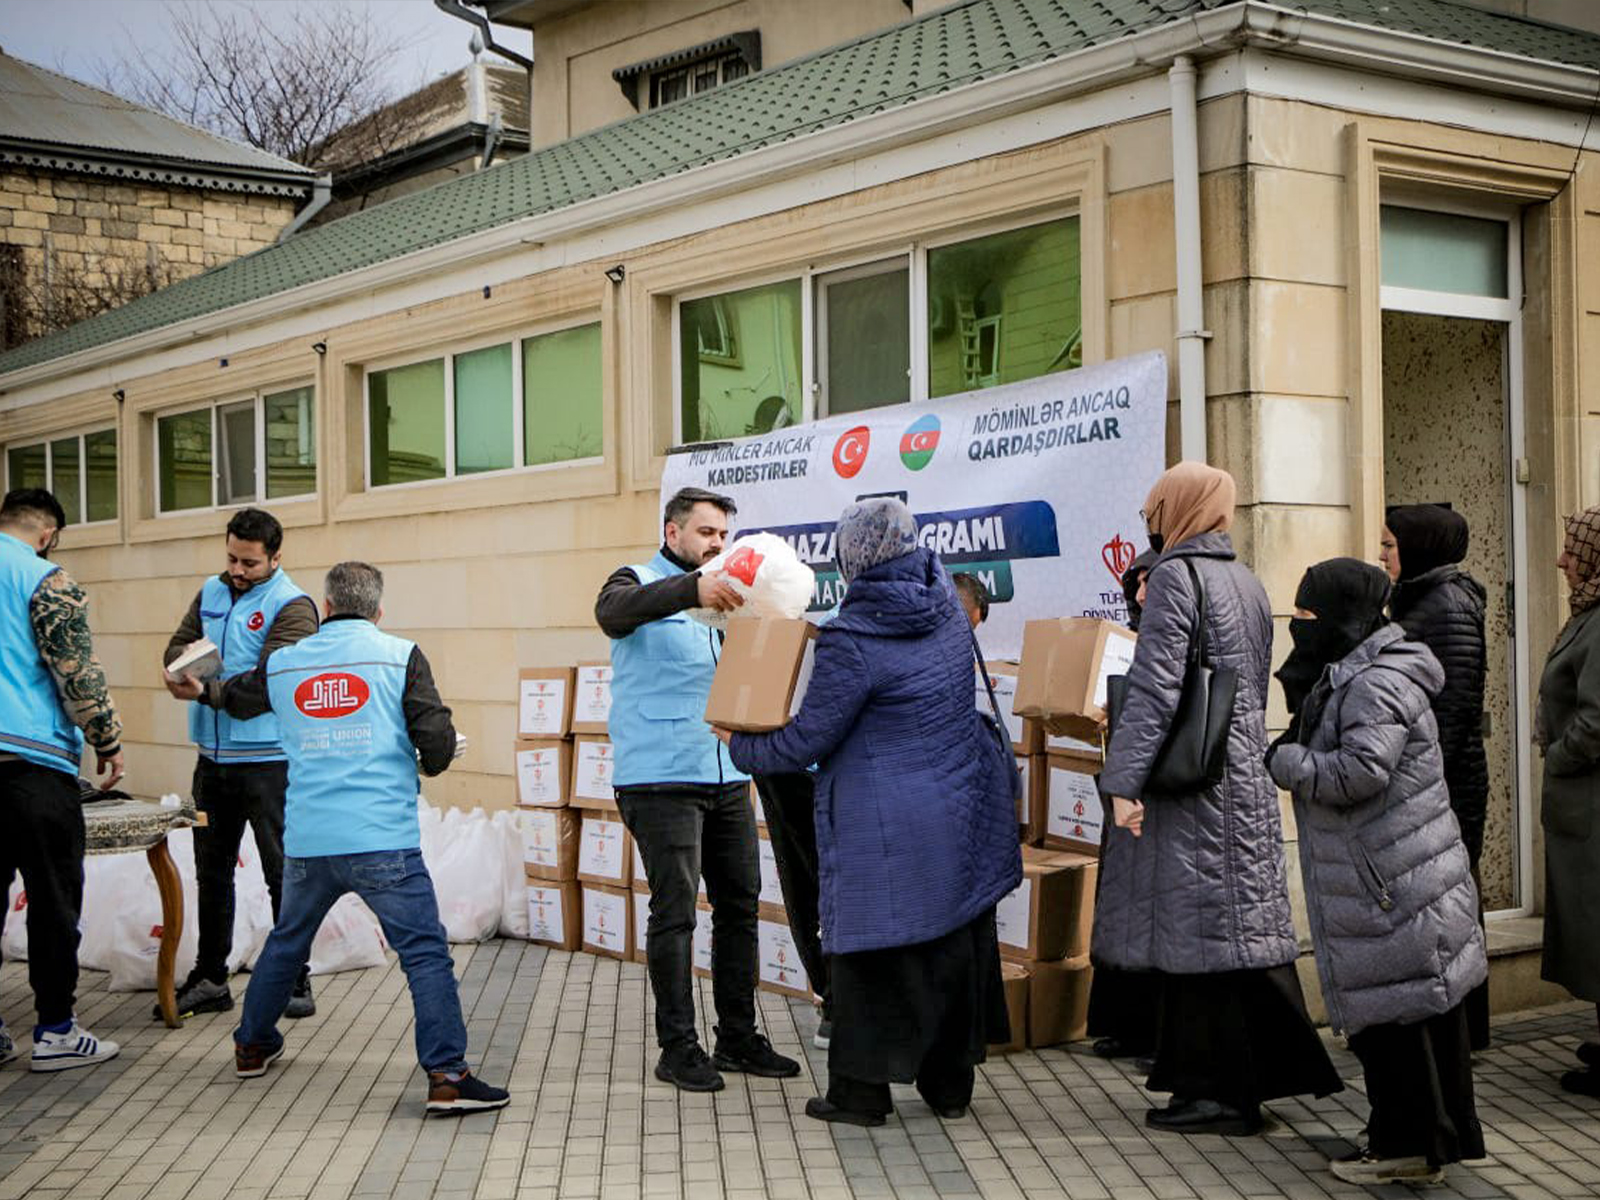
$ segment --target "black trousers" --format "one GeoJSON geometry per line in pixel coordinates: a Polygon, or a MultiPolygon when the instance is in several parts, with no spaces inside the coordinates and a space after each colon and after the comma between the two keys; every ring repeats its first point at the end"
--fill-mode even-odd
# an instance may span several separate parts
{"type": "Polygon", "coordinates": [[[755,777],[790,925],[791,932],[813,991],[822,998],[824,1015],[831,1016],[828,961],[822,950],[820,930],[818,856],[816,847],[814,781],[810,773],[800,772],[755,777]]]}
{"type": "Polygon", "coordinates": [[[1484,1156],[1485,1148],[1474,1101],[1469,1028],[1464,1003],[1444,1014],[1410,1025],[1389,1024],[1371,1027],[1349,1037],[1349,1047],[1361,1062],[1371,1109],[1367,1130],[1369,1150],[1379,1158],[1420,1156],[1437,1165],[1484,1156]]]}
{"type": "Polygon", "coordinates": [[[284,854],[283,841],[287,764],[282,762],[220,764],[200,755],[191,785],[197,809],[207,814],[209,824],[193,829],[197,888],[198,945],[195,972],[218,984],[227,980],[227,962],[231,952],[235,913],[235,871],[246,822],[252,828],[270,898],[275,923],[280,911],[284,854]]]}
{"type": "Polygon", "coordinates": [[[737,1043],[754,1033],[758,945],[757,912],[760,885],[754,814],[748,796],[748,784],[618,788],[615,795],[625,823],[638,847],[651,887],[646,950],[647,968],[656,1004],[655,1022],[658,1042],[663,1049],[698,1041],[693,998],[692,943],[699,878],[703,873],[712,910],[713,991],[720,1042],[737,1043]]]}
{"type": "Polygon", "coordinates": [[[21,760],[0,762],[0,809],[5,829],[0,839],[0,899],[7,895],[13,878],[20,872],[27,899],[28,969],[39,1025],[57,1025],[73,1018],[78,970],[79,923],[84,883],[85,830],[76,776],[21,760]]]}

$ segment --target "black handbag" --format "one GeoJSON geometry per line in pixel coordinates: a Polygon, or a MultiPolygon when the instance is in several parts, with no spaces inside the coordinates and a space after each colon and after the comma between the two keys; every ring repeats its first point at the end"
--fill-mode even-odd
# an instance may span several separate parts
{"type": "Polygon", "coordinates": [[[984,660],[974,634],[969,630],[977,670],[984,683],[989,698],[992,715],[978,711],[978,718],[989,732],[1000,761],[1000,778],[1004,780],[1008,795],[1014,804],[1022,799],[1022,778],[984,660]]]}
{"type": "MultiPolygon", "coordinates": [[[[1191,637],[1179,702],[1164,742],[1153,763],[1144,789],[1146,796],[1191,796],[1221,781],[1226,769],[1227,748],[1238,681],[1237,672],[1230,668],[1213,666],[1207,651],[1205,588],[1191,559],[1184,559],[1198,598],[1194,633],[1191,637]]],[[[1107,737],[1113,736],[1118,719],[1125,706],[1128,689],[1127,675],[1110,676],[1107,685],[1107,737]]]]}

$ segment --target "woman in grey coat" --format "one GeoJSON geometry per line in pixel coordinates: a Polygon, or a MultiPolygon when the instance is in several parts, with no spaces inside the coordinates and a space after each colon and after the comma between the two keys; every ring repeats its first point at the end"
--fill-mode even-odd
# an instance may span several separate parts
{"type": "Polygon", "coordinates": [[[1293,718],[1291,729],[1268,751],[1271,775],[1294,799],[1309,924],[1329,1019],[1362,1063],[1371,1110],[1365,1147],[1331,1165],[1335,1176],[1356,1184],[1438,1182],[1444,1164],[1485,1153],[1473,1100],[1470,1042],[1464,999],[1487,978],[1487,965],[1468,853],[1446,787],[1433,703],[1445,674],[1432,652],[1383,616],[1390,586],[1384,570],[1346,557],[1312,566],[1300,582],[1291,630],[1295,646],[1281,673],[1293,718]],[[1294,681],[1314,679],[1307,695],[1294,681]]]}
{"type": "MultiPolygon", "coordinates": [[[[1544,752],[1541,822],[1545,836],[1546,884],[1543,977],[1568,989],[1575,997],[1600,1004],[1600,812],[1600,507],[1592,507],[1568,519],[1564,550],[1558,561],[1569,585],[1572,615],[1555,642],[1540,680],[1536,737],[1544,752]]],[[[1600,1042],[1586,1040],[1576,1051],[1583,1068],[1562,1075],[1562,1087],[1574,1093],[1600,1097],[1600,1042]]]]}
{"type": "Polygon", "coordinates": [[[1092,950],[1095,962],[1126,970],[1162,972],[1154,1065],[1146,1086],[1173,1094],[1169,1106],[1146,1112],[1149,1127],[1192,1133],[1249,1134],[1261,1128],[1261,1102],[1296,1094],[1328,1095],[1342,1086],[1308,1017],[1294,965],[1298,950],[1290,915],[1277,794],[1263,766],[1272,623],[1267,597],[1257,578],[1236,559],[1228,532],[1234,512],[1234,483],[1229,474],[1188,461],[1164,473],[1145,502],[1151,545],[1160,554],[1150,572],[1139,637],[1100,783],[1117,817],[1103,847],[1092,950]],[[1147,779],[1172,727],[1199,608],[1194,578],[1201,580],[1206,593],[1205,634],[1213,662],[1239,674],[1224,775],[1219,783],[1188,795],[1147,795],[1147,779]]]}

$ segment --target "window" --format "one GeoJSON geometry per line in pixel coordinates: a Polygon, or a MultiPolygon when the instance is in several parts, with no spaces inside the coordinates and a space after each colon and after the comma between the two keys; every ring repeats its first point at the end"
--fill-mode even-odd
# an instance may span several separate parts
{"type": "Polygon", "coordinates": [[[715,295],[681,298],[677,306],[678,443],[682,444],[755,434],[816,417],[860,411],[1024,380],[1082,365],[1081,271],[1078,218],[1071,216],[957,241],[914,247],[894,257],[715,295]]]}
{"type": "Polygon", "coordinates": [[[367,374],[369,486],[377,487],[596,458],[602,454],[602,386],[600,325],[595,323],[491,346],[455,352],[423,362],[371,371],[367,374]]]}
{"type": "Polygon", "coordinates": [[[114,428],[81,433],[6,449],[7,490],[26,487],[41,487],[50,490],[61,504],[69,525],[115,520],[117,513],[117,442],[114,428]]]}
{"type": "Polygon", "coordinates": [[[316,473],[313,390],[308,386],[257,394],[156,417],[158,512],[168,513],[192,509],[230,506],[315,493],[316,473]]]}
{"type": "Polygon", "coordinates": [[[741,53],[735,50],[710,58],[652,73],[650,80],[650,108],[659,107],[746,76],[751,72],[741,53]]]}
{"type": "Polygon", "coordinates": [[[1508,226],[1507,221],[1385,204],[1380,208],[1381,286],[1502,299],[1508,298],[1508,226]]]}
{"type": "Polygon", "coordinates": [[[748,30],[726,35],[663,55],[617,68],[611,74],[634,109],[660,107],[715,88],[761,70],[761,39],[759,30],[748,30]]]}

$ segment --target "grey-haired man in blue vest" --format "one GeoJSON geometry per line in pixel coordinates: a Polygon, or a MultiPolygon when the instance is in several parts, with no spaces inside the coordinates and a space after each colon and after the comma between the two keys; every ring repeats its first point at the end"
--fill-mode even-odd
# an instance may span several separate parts
{"type": "Polygon", "coordinates": [[[620,568],[608,578],[596,602],[596,621],[612,641],[612,706],[609,719],[617,802],[644,862],[651,891],[647,936],[647,966],[656,1002],[656,1030],[661,1052],[655,1076],[686,1091],[716,1091],[724,1087],[723,1070],[781,1079],[799,1074],[798,1062],[776,1053],[756,1026],[758,849],[748,776],[736,769],[702,717],[721,645],[721,634],[688,616],[688,610],[703,607],[728,611],[743,601],[721,573],[703,574],[699,568],[722,551],[735,505],[727,496],[685,487],[664,508],[664,544],[649,562],[620,568]],[[703,874],[712,908],[713,991],[717,1013],[715,1054],[709,1057],[698,1042],[693,1001],[692,937],[699,876],[703,874]]]}

